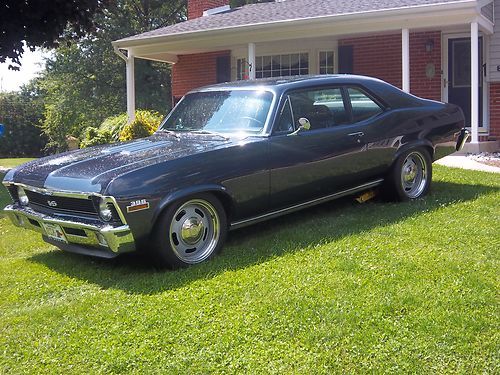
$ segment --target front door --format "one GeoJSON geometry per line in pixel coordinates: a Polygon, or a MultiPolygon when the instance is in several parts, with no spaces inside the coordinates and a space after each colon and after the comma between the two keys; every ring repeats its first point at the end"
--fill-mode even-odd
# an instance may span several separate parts
{"type": "Polygon", "coordinates": [[[378,173],[377,167],[381,164],[379,154],[384,148],[368,148],[367,143],[371,138],[372,120],[384,111],[359,89],[332,87],[317,87],[290,92],[281,110],[278,122],[274,125],[273,134],[270,138],[270,209],[278,209],[353,187],[368,181],[378,173]],[[300,119],[307,119],[311,127],[298,133],[291,133],[298,125],[300,119]]]}
{"type": "MultiPolygon", "coordinates": [[[[452,38],[448,39],[448,75],[447,79],[448,85],[448,102],[460,106],[464,113],[467,126],[471,126],[471,43],[470,38],[452,38]]],[[[482,125],[482,118],[483,98],[482,92],[483,80],[483,70],[482,37],[479,37],[479,85],[478,89],[479,93],[479,124],[482,125]]]]}

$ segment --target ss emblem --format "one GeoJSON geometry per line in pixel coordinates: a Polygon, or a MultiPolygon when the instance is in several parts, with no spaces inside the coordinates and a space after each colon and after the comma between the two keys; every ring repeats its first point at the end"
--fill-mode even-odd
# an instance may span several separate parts
{"type": "Polygon", "coordinates": [[[48,203],[47,204],[51,207],[57,207],[57,202],[52,200],[52,201],[50,200],[46,202],[48,203]]]}

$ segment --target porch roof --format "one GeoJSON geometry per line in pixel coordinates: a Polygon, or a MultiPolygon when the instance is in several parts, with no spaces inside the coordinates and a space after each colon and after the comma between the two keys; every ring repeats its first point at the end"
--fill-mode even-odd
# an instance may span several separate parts
{"type": "Polygon", "coordinates": [[[339,0],[289,0],[285,1],[251,4],[236,8],[220,13],[201,17],[118,40],[112,43],[118,48],[124,48],[160,42],[167,42],[177,37],[195,37],[201,33],[208,33],[212,31],[240,31],[258,26],[260,27],[301,22],[311,22],[324,20],[335,21],[347,18],[364,18],[368,16],[399,15],[410,15],[416,12],[425,13],[434,12],[438,10],[448,10],[477,8],[476,12],[480,13],[479,8],[485,1],[477,0],[380,0],[376,1],[366,0],[351,1],[339,0]]]}
{"type": "Polygon", "coordinates": [[[115,41],[113,43],[114,50],[122,57],[120,50],[127,50],[126,56],[170,63],[177,63],[179,55],[225,50],[233,50],[246,46],[250,43],[262,43],[289,40],[310,40],[317,38],[347,37],[356,35],[393,32],[404,29],[437,29],[442,30],[447,27],[463,26],[477,21],[480,29],[488,34],[493,33],[493,23],[482,14],[481,9],[493,0],[359,0],[355,1],[333,0],[288,0],[247,5],[224,12],[205,16],[115,41]]]}

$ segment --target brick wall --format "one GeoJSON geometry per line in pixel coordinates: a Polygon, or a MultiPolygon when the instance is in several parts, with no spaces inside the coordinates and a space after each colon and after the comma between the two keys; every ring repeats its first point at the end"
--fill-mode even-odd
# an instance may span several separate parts
{"type": "Polygon", "coordinates": [[[345,39],[339,41],[339,46],[348,45],[353,45],[353,70],[354,74],[366,75],[376,77],[388,82],[398,87],[402,86],[402,76],[401,63],[402,59],[401,52],[401,34],[394,34],[392,35],[374,36],[345,39]]]}
{"type": "Polygon", "coordinates": [[[490,119],[489,140],[500,140],[500,82],[491,82],[490,85],[490,119]]]}
{"type": "Polygon", "coordinates": [[[410,33],[410,90],[412,94],[425,98],[436,100],[441,100],[441,32],[437,31],[435,32],[426,32],[410,33]],[[434,77],[430,79],[426,76],[426,67],[431,64],[434,64],[435,72],[434,77]],[[433,40],[434,46],[432,52],[427,52],[425,45],[428,40],[433,40]]]}
{"type": "Polygon", "coordinates": [[[175,102],[187,92],[195,88],[202,86],[216,83],[217,78],[216,61],[218,56],[226,56],[230,55],[230,51],[219,51],[207,53],[184,55],[179,55],[177,63],[173,65],[172,76],[172,93],[175,102]]]}
{"type": "Polygon", "coordinates": [[[202,16],[204,11],[214,8],[226,5],[229,5],[229,0],[188,0],[188,19],[198,18],[202,16]]]}
{"type": "MultiPolygon", "coordinates": [[[[353,45],[354,73],[376,77],[388,82],[398,87],[402,88],[402,66],[401,33],[388,35],[378,35],[366,37],[346,39],[339,41],[339,45],[353,45]]],[[[427,98],[437,100],[441,100],[441,33],[437,32],[424,32],[410,33],[410,89],[413,94],[427,98]],[[426,78],[426,66],[431,63],[435,65],[435,75],[432,79],[426,78]],[[425,44],[428,39],[433,39],[434,45],[432,53],[426,52],[425,44]]]]}

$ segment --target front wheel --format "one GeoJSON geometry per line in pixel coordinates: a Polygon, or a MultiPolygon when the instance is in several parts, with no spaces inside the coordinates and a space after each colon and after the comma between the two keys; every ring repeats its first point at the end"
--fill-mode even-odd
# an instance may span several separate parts
{"type": "Polygon", "coordinates": [[[167,209],[160,218],[153,233],[154,241],[154,255],[161,264],[177,268],[199,263],[209,259],[219,252],[225,240],[227,232],[227,220],[224,208],[219,201],[212,194],[200,194],[177,202],[167,209]]]}
{"type": "Polygon", "coordinates": [[[430,188],[432,177],[432,162],[428,152],[423,149],[416,149],[407,151],[400,156],[394,164],[386,182],[386,188],[390,198],[402,201],[417,199],[427,194],[430,188]]]}

